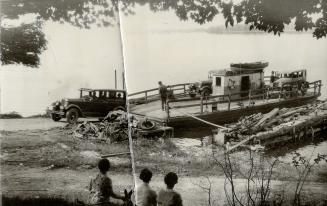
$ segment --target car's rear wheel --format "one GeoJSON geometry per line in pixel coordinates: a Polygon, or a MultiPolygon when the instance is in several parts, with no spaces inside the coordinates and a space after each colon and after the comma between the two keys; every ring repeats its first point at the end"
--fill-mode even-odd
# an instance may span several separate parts
{"type": "Polygon", "coordinates": [[[71,124],[72,124],[76,123],[79,117],[79,113],[77,109],[75,108],[71,108],[73,109],[69,109],[66,114],[67,122],[71,124]]]}
{"type": "Polygon", "coordinates": [[[61,118],[62,117],[58,114],[51,114],[51,118],[55,121],[59,121],[61,118]]]}

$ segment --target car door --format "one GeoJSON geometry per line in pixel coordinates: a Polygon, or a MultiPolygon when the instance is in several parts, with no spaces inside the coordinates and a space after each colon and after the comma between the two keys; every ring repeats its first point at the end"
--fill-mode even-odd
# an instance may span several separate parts
{"type": "Polygon", "coordinates": [[[116,94],[115,102],[114,105],[113,109],[118,108],[126,108],[126,99],[125,92],[121,91],[117,91],[116,94]]]}
{"type": "Polygon", "coordinates": [[[87,94],[83,95],[81,95],[80,99],[81,99],[80,103],[78,105],[80,108],[83,115],[83,116],[88,117],[88,116],[92,116],[93,112],[91,108],[92,108],[92,102],[94,94],[94,91],[87,91],[87,94]]]}
{"type": "Polygon", "coordinates": [[[106,104],[106,100],[104,94],[103,96],[103,91],[94,91],[93,97],[92,97],[91,101],[88,102],[87,111],[88,115],[92,117],[102,117],[105,115],[103,115],[105,110],[106,104]]]}
{"type": "Polygon", "coordinates": [[[107,112],[108,96],[108,91],[102,90],[104,91],[100,91],[100,95],[98,99],[97,106],[97,110],[98,116],[102,117],[106,116],[108,112],[107,112]]]}
{"type": "Polygon", "coordinates": [[[116,98],[117,92],[115,91],[108,91],[107,103],[106,107],[106,111],[107,113],[111,111],[113,111],[116,106],[116,98]]]}

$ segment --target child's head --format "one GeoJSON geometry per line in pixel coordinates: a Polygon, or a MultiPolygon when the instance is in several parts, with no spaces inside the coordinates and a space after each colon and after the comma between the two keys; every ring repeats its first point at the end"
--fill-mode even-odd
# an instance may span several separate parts
{"type": "Polygon", "coordinates": [[[152,172],[148,169],[146,168],[142,170],[139,177],[143,182],[148,183],[149,183],[152,177],[152,172]]]}
{"type": "Polygon", "coordinates": [[[102,158],[98,163],[98,167],[101,173],[105,174],[108,170],[109,172],[110,167],[110,163],[108,159],[102,158]]]}
{"type": "Polygon", "coordinates": [[[173,188],[176,183],[177,185],[178,179],[177,174],[173,172],[170,172],[165,176],[164,181],[167,186],[167,188],[171,189],[173,188]]]}

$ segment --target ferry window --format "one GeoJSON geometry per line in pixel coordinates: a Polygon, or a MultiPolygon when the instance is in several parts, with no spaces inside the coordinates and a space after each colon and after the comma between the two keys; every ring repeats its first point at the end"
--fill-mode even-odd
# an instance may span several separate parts
{"type": "Polygon", "coordinates": [[[216,86],[221,86],[221,77],[216,77],[216,86]]]}

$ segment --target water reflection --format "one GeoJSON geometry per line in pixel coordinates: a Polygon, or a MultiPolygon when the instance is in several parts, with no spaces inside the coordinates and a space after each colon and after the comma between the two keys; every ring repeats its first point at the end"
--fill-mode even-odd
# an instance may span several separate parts
{"type": "MultiPolygon", "coordinates": [[[[303,157],[314,157],[318,154],[325,154],[327,146],[327,132],[326,130],[318,134],[314,138],[308,137],[304,139],[293,141],[293,140],[286,142],[279,143],[272,146],[266,147],[264,151],[264,155],[268,157],[279,157],[282,162],[289,163],[292,161],[292,154],[290,153],[296,152],[300,153],[303,157]]],[[[175,130],[175,137],[180,138],[194,138],[198,139],[212,134],[213,127],[197,127],[197,128],[181,130],[175,130]]]]}
{"type": "Polygon", "coordinates": [[[314,137],[315,138],[308,137],[307,139],[303,139],[299,141],[293,142],[295,141],[276,145],[275,147],[271,147],[266,150],[265,153],[267,156],[278,157],[283,157],[281,158],[287,161],[291,161],[291,157],[290,153],[295,152],[297,152],[306,157],[315,156],[319,153],[319,154],[323,154],[326,152],[327,144],[327,132],[325,131],[320,134],[314,137]]]}

